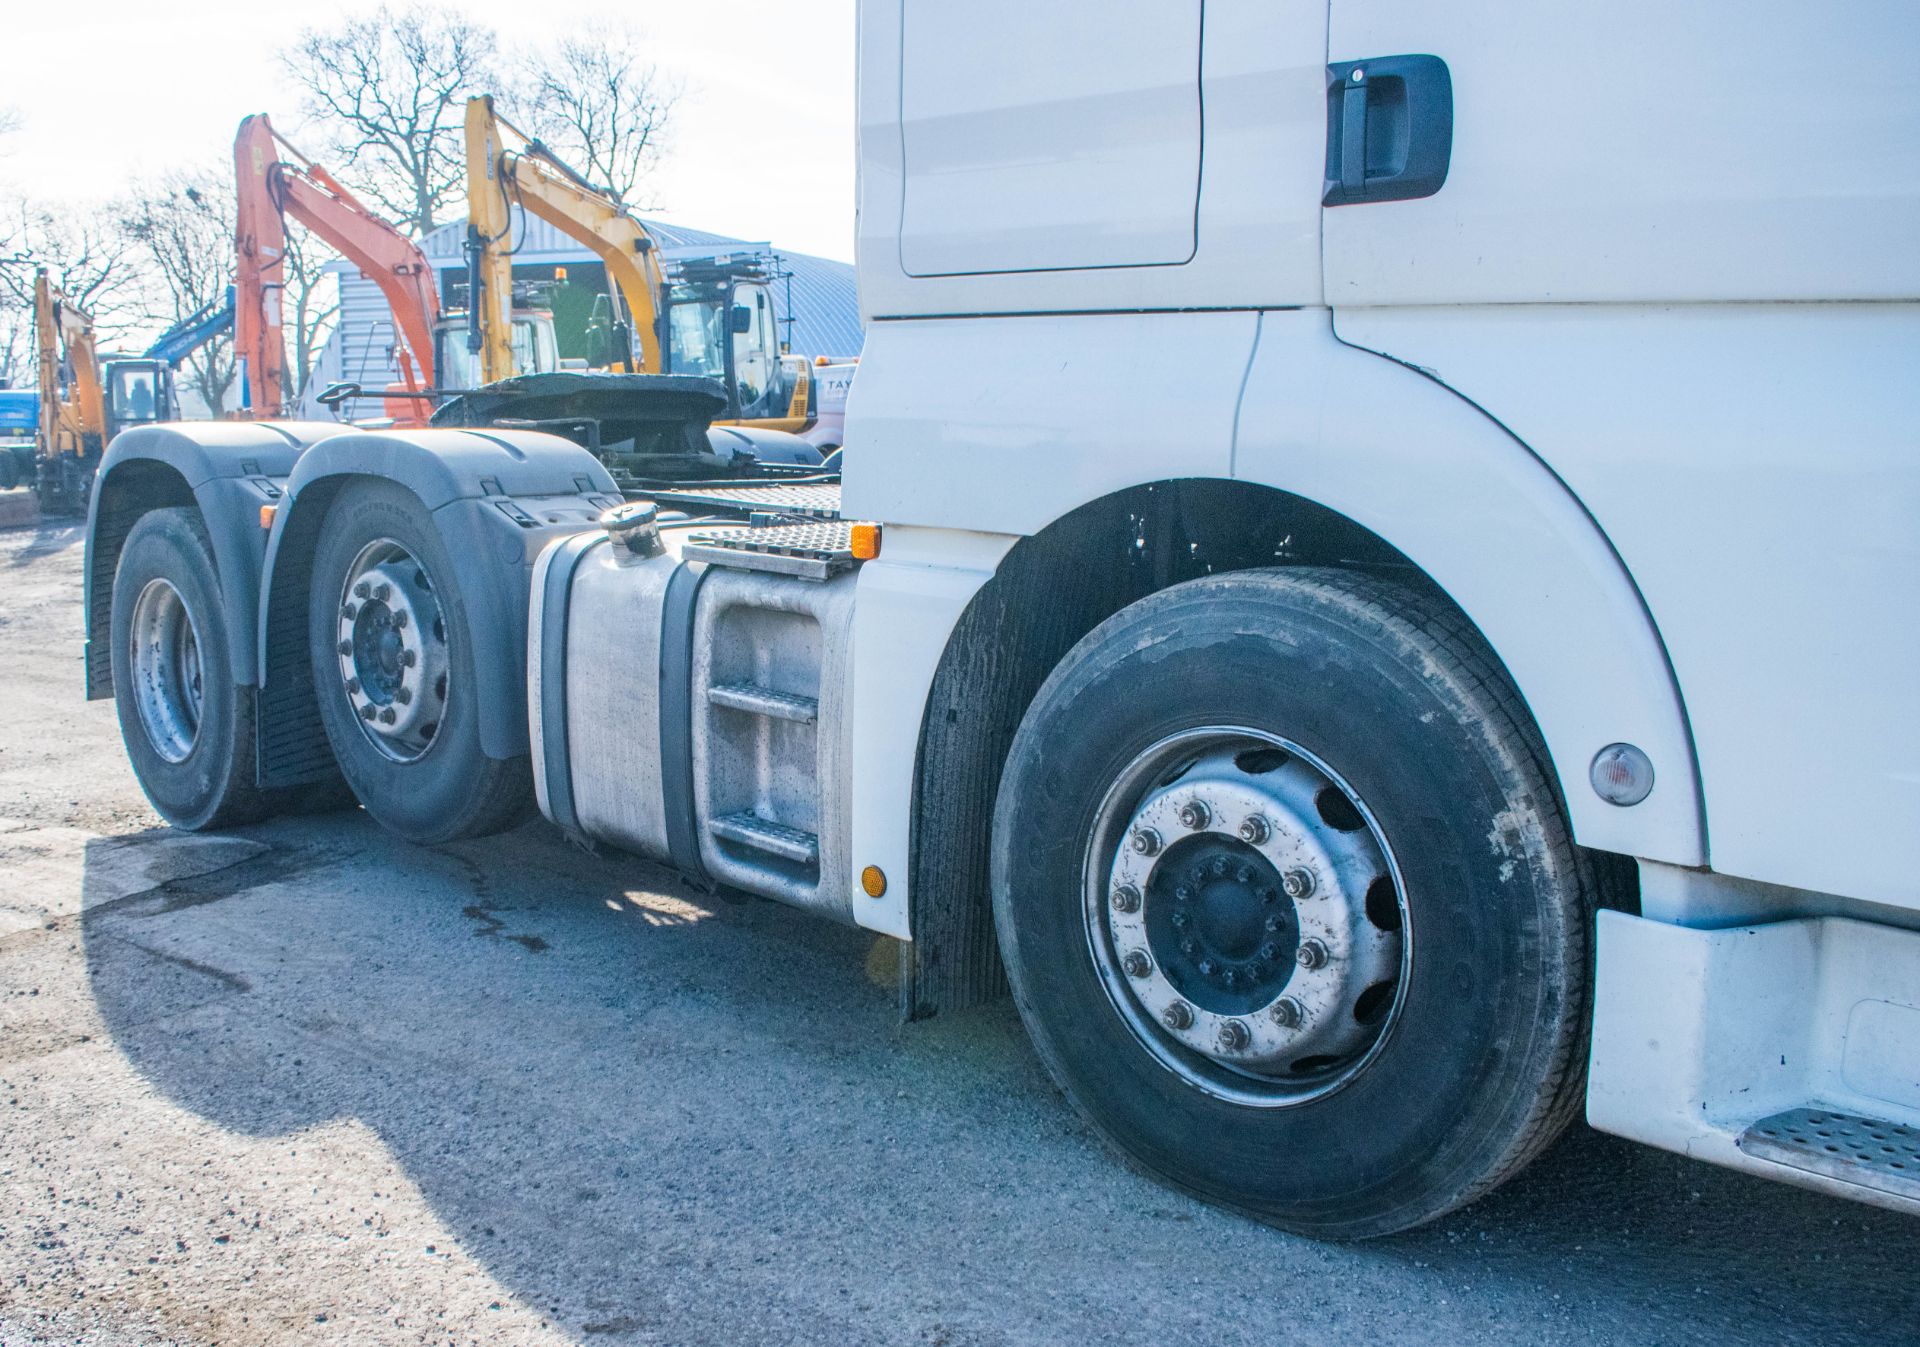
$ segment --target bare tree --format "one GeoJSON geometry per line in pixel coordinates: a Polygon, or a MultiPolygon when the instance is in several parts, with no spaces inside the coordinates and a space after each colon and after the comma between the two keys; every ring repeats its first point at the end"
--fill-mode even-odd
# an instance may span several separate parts
{"type": "MultiPolygon", "coordinates": [[[[135,190],[118,208],[123,230],[139,248],[149,273],[147,315],[154,325],[169,326],[223,300],[234,271],[233,221],[236,213],[232,176],[207,169],[173,171],[135,190]]],[[[238,371],[230,339],[221,339],[204,344],[183,365],[184,380],[216,415],[224,409],[238,371]]]]}
{"type": "Polygon", "coordinates": [[[326,29],[307,29],[295,45],[280,53],[284,69],[305,92],[306,109],[330,137],[326,149],[339,156],[342,180],[418,237],[439,223],[444,205],[464,194],[464,151],[461,139],[465,97],[490,83],[496,45],[494,31],[451,10],[416,5],[396,10],[386,7],[326,29]]]}
{"type": "Polygon", "coordinates": [[[320,240],[303,228],[289,224],[285,273],[285,298],[290,301],[289,314],[295,397],[305,392],[323,346],[336,325],[339,312],[339,293],[336,274],[325,270],[326,264],[337,255],[320,240]]]}
{"type": "Polygon", "coordinates": [[[0,219],[0,306],[26,311],[30,322],[36,270],[46,267],[57,289],[94,319],[96,331],[102,340],[114,340],[138,328],[147,316],[140,301],[144,279],[137,246],[110,212],[68,206],[56,210],[19,197],[0,219]]]}
{"type": "Polygon", "coordinates": [[[0,299],[0,388],[31,387],[36,379],[33,322],[30,308],[16,304],[9,299],[0,299]]]}
{"type": "Polygon", "coordinates": [[[530,133],[540,138],[577,171],[622,202],[642,209],[647,205],[635,199],[637,188],[662,154],[674,111],[684,91],[679,81],[642,59],[643,39],[638,29],[624,22],[592,20],[518,62],[516,99],[530,133]]]}

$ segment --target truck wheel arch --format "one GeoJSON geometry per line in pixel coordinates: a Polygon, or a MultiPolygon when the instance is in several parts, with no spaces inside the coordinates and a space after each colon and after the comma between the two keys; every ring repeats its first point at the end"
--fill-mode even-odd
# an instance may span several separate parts
{"type": "MultiPolygon", "coordinates": [[[[251,632],[258,603],[256,584],[264,543],[257,507],[275,501],[282,480],[307,446],[342,429],[326,423],[209,422],[142,426],[122,433],[110,445],[97,472],[89,512],[83,582],[87,651],[87,696],[93,700],[112,696],[111,660],[107,657],[113,577],[126,536],[142,516],[155,509],[184,506],[197,507],[208,532],[222,581],[222,602],[233,631],[251,632]]],[[[227,673],[236,683],[253,686],[259,678],[252,641],[234,641],[227,673]]]]}
{"type": "MultiPolygon", "coordinates": [[[[489,526],[506,520],[491,503],[517,497],[583,494],[617,503],[621,495],[599,460],[572,442],[539,433],[460,429],[362,433],[317,444],[295,464],[266,546],[255,627],[262,693],[260,770],[265,785],[292,785],[329,776],[335,768],[310,680],[306,612],[315,540],[328,507],[341,487],[357,478],[395,482],[422,502],[457,555],[486,556],[499,539],[489,526]]],[[[477,670],[483,712],[482,737],[488,756],[506,760],[529,751],[523,661],[527,618],[524,574],[516,591],[512,580],[532,559],[502,558],[499,565],[474,567],[464,601],[478,651],[488,652],[477,670]]]]}
{"type": "MultiPolygon", "coordinates": [[[[1172,480],[1127,488],[1079,507],[1017,542],[956,623],[932,680],[919,748],[910,838],[913,943],[903,947],[902,1010],[914,1019],[997,996],[1002,984],[988,905],[990,822],[1001,770],[1020,720],[1049,672],[1082,635],[1131,602],[1195,575],[1292,562],[1372,570],[1438,597],[1460,611],[1533,712],[1526,685],[1465,602],[1436,580],[1427,561],[1324,502],[1271,483],[1205,478],[1172,480]]],[[[1622,571],[1623,596],[1592,620],[1592,640],[1632,640],[1661,654],[1656,631],[1619,632],[1620,614],[1646,615],[1622,571]]],[[[1587,791],[1587,757],[1557,746],[1535,714],[1564,792],[1587,791]]],[[[1686,739],[1679,791],[1693,819],[1700,817],[1691,742],[1686,739]]],[[[1676,690],[1673,704],[1647,712],[1685,728],[1676,690]]]]}

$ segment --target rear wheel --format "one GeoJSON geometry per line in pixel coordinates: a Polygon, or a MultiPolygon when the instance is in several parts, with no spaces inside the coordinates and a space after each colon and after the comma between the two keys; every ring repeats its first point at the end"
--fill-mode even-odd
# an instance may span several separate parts
{"type": "Polygon", "coordinates": [[[1065,1091],[1116,1146],[1152,1173],[1203,1197],[1307,1234],[1357,1238],[1406,1228],[1473,1200],[1513,1172],[1558,1132],[1576,1108],[1587,1013],[1591,875],[1571,844],[1532,727],[1486,654],[1435,603],[1360,576],[1304,570],[1242,572],[1174,587],[1128,608],[1084,639],[1051,676],[1027,714],[1010,755],[995,821],[993,901],[1010,982],[1041,1055],[1065,1091]]]}
{"type": "Polygon", "coordinates": [[[128,534],[114,576],[110,641],[116,707],[124,741],[138,780],[156,810],[174,826],[192,831],[255,821],[270,812],[274,800],[255,786],[255,688],[236,685],[227,674],[233,641],[245,637],[228,629],[210,540],[196,510],[172,507],[147,513],[128,534]]]}
{"type": "Polygon", "coordinates": [[[521,820],[532,801],[532,777],[527,756],[501,761],[487,757],[481,747],[474,649],[457,571],[426,508],[410,492],[390,483],[367,481],[346,485],[329,508],[313,567],[308,606],[312,671],[322,718],[342,774],[358,799],[381,824],[413,841],[438,842],[499,831],[521,820]]]}

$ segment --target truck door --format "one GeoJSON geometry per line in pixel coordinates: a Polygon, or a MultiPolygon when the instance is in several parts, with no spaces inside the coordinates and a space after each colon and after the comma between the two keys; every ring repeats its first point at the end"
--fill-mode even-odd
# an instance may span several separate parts
{"type": "Polygon", "coordinates": [[[1341,122],[1368,128],[1359,202],[1324,209],[1324,288],[1339,339],[1424,370],[1498,419],[1577,496],[1629,573],[1667,655],[1691,731],[1715,871],[1865,899],[1910,897],[1920,860],[1920,723],[1911,695],[1920,631],[1886,606],[1920,591],[1920,451],[1920,303],[1920,86],[1913,6],[1890,0],[1754,8],[1731,0],[1623,0],[1592,6],[1332,0],[1329,69],[1366,73],[1332,96],[1341,122]],[[1444,186],[1408,200],[1374,195],[1414,137],[1437,142],[1442,110],[1433,85],[1422,103],[1373,80],[1405,53],[1440,57],[1450,74],[1451,142],[1444,186]]]}
{"type": "Polygon", "coordinates": [[[1762,21],[1739,0],[1620,0],[1604,5],[1515,5],[1494,0],[1332,0],[1328,57],[1334,71],[1360,69],[1362,87],[1333,93],[1337,112],[1368,129],[1368,204],[1332,206],[1324,218],[1326,294],[1330,305],[1403,305],[1892,299],[1920,294],[1920,186],[1910,145],[1920,114],[1911,7],[1891,0],[1773,6],[1762,21]],[[1392,200],[1385,177],[1425,141],[1444,159],[1445,183],[1417,199],[1392,200]],[[1419,91],[1393,74],[1409,52],[1438,57],[1450,73],[1450,99],[1435,85],[1419,91]]]}

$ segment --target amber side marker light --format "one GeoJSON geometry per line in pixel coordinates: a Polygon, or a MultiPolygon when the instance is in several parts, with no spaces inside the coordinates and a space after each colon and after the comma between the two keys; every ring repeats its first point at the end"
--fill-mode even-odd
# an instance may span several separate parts
{"type": "Polygon", "coordinates": [[[881,898],[887,891],[887,881],[883,871],[879,867],[870,865],[861,871],[861,883],[863,891],[871,898],[881,898]]]}
{"type": "Polygon", "coordinates": [[[881,553],[881,526],[876,523],[853,523],[850,534],[850,550],[854,559],[863,561],[874,559],[881,553]]]}
{"type": "Polygon", "coordinates": [[[259,525],[262,530],[270,530],[273,525],[277,511],[277,504],[262,504],[259,510],[259,525]]]}

